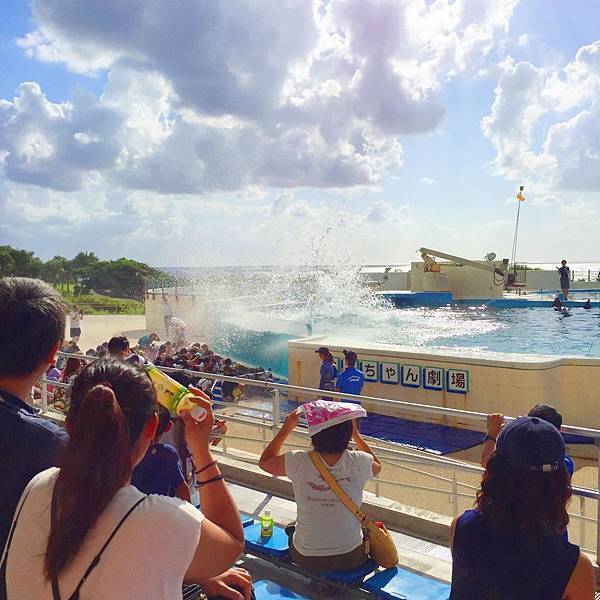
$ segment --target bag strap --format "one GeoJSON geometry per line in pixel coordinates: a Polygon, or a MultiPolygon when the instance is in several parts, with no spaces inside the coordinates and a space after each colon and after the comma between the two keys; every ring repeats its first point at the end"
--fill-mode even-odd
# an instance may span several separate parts
{"type": "Polygon", "coordinates": [[[337,482],[332,475],[330,471],[324,463],[318,453],[314,450],[308,453],[315,467],[332,490],[344,505],[361,523],[364,527],[368,527],[371,520],[366,514],[362,512],[337,482]]]}
{"type": "Polygon", "coordinates": [[[16,527],[17,523],[26,500],[32,488],[30,487],[20,504],[17,511],[10,530],[2,556],[0,567],[0,600],[3,600],[7,598],[7,593],[6,570],[9,550],[16,527]]]}
{"type": "MultiPolygon", "coordinates": [[[[143,496],[132,506],[122,518],[112,532],[107,540],[90,564],[82,577],[73,593],[70,595],[68,600],[79,600],[79,593],[82,586],[100,561],[102,555],[118,531],[131,514],[148,496],[143,496]]],[[[53,600],[61,600],[57,577],[53,577],[52,582],[53,600]]],[[[56,496],[53,491],[51,506],[51,523],[56,513],[56,496]]]]}

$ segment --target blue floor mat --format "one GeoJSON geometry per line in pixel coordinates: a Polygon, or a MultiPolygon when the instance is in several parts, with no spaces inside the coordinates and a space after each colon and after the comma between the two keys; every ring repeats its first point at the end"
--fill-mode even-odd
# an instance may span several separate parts
{"type": "Polygon", "coordinates": [[[586,436],[576,434],[562,433],[566,445],[567,444],[589,444],[594,445],[594,439],[586,436]]]}
{"type": "MultiPolygon", "coordinates": [[[[365,435],[410,448],[422,450],[437,455],[444,455],[463,450],[479,445],[482,441],[484,436],[482,432],[459,428],[370,413],[367,418],[363,419],[361,426],[361,432],[365,435]]],[[[280,412],[282,422],[286,414],[297,408],[301,403],[288,399],[281,399],[280,404],[280,412]]],[[[264,415],[260,410],[246,409],[240,409],[238,414],[249,417],[260,418],[264,415]]],[[[306,420],[301,416],[299,426],[306,427],[306,420]]],[[[264,407],[270,409],[272,403],[265,401],[264,407]]],[[[266,421],[271,420],[271,415],[266,415],[266,421]]]]}
{"type": "MultiPolygon", "coordinates": [[[[403,446],[428,452],[437,455],[444,455],[467,449],[479,445],[483,440],[484,434],[479,431],[453,427],[370,413],[367,418],[362,421],[361,432],[365,435],[403,446]]],[[[581,435],[562,433],[566,444],[594,444],[594,439],[581,435]]],[[[299,402],[285,398],[280,400],[280,412],[282,423],[286,414],[301,406],[299,402]]],[[[264,414],[261,410],[245,409],[239,409],[238,414],[249,417],[262,418],[264,414]]],[[[271,411],[271,401],[266,401],[260,405],[271,411]]],[[[299,425],[306,428],[306,421],[302,414],[299,425]]],[[[267,421],[271,421],[271,414],[264,415],[267,421]]]]}
{"type": "Polygon", "coordinates": [[[404,599],[415,600],[448,600],[450,592],[449,585],[402,568],[398,567],[380,572],[365,582],[362,586],[384,600],[404,599]]]}
{"type": "Polygon", "coordinates": [[[370,414],[361,422],[361,434],[404,446],[438,455],[443,455],[467,449],[478,445],[482,442],[484,434],[478,431],[410,420],[401,418],[375,414],[370,414]]]}

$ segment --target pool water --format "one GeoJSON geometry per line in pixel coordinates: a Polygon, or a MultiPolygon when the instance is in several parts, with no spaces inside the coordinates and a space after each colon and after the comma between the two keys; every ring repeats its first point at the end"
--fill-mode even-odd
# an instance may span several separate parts
{"type": "MultiPolygon", "coordinates": [[[[479,355],[483,352],[568,356],[600,357],[600,313],[597,307],[591,310],[573,309],[569,317],[547,308],[505,308],[452,306],[439,308],[370,309],[361,312],[332,315],[312,314],[313,333],[342,340],[350,346],[372,343],[397,345],[425,351],[429,349],[456,354],[479,355]]],[[[254,314],[252,328],[246,329],[221,322],[216,350],[238,361],[271,369],[277,375],[287,378],[287,342],[299,337],[297,328],[288,328],[293,321],[292,317],[301,318],[302,314],[286,312],[284,320],[271,314],[264,316],[264,327],[260,327],[260,321],[254,314]]]]}
{"type": "Polygon", "coordinates": [[[475,351],[553,355],[553,356],[578,355],[600,357],[600,314],[597,308],[590,310],[572,309],[570,316],[558,313],[549,308],[516,308],[468,307],[455,306],[436,308],[398,309],[365,315],[363,320],[355,316],[347,315],[336,323],[326,320],[315,324],[315,333],[339,334],[343,338],[360,341],[437,349],[452,349],[463,348],[475,351]]]}

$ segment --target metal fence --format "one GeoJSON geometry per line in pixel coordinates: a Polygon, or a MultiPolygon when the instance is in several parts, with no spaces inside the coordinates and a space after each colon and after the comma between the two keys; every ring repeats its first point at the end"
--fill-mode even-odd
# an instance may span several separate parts
{"type": "MultiPolygon", "coordinates": [[[[459,480],[458,473],[482,474],[484,470],[478,465],[448,457],[430,455],[417,450],[384,446],[384,441],[368,437],[369,444],[374,448],[381,462],[431,480],[429,485],[415,484],[404,481],[387,480],[380,477],[374,479],[375,495],[380,497],[382,485],[404,489],[414,489],[420,492],[447,496],[451,505],[451,514],[455,516],[460,513],[459,501],[473,498],[478,486],[459,480]],[[439,471],[450,471],[450,476],[440,475],[439,471]]],[[[227,381],[261,389],[269,407],[260,407],[244,401],[244,397],[234,404],[222,401],[212,401],[216,406],[250,410],[258,416],[243,416],[218,413],[218,418],[233,424],[238,423],[256,430],[258,437],[228,433],[224,435],[222,443],[217,450],[228,456],[237,442],[256,442],[264,448],[280,427],[282,418],[281,407],[282,397],[287,395],[298,399],[321,397],[322,390],[279,383],[273,381],[252,379],[252,376],[234,377],[174,368],[158,367],[166,373],[183,373],[189,376],[223,382],[227,381]]],[[[599,489],[573,487],[574,509],[569,513],[577,534],[579,545],[588,552],[600,557],[600,532],[598,526],[600,515],[599,489]],[[596,502],[592,510],[586,510],[588,502],[596,502]],[[595,528],[596,532],[589,532],[590,527],[595,528]]],[[[426,405],[366,396],[357,396],[352,399],[368,402],[371,407],[378,409],[384,414],[390,409],[424,417],[452,417],[473,423],[484,432],[488,414],[484,413],[426,405]]],[[[600,430],[583,427],[564,425],[561,431],[591,437],[595,444],[599,484],[600,480],[600,430]]],[[[69,388],[70,384],[41,379],[41,410],[46,414],[51,403],[48,387],[69,388]]],[[[303,444],[286,443],[287,446],[301,448],[309,446],[308,431],[298,427],[294,432],[303,437],[303,444]]],[[[259,460],[235,453],[231,456],[254,465],[259,460]]],[[[327,390],[327,397],[343,400],[347,395],[327,390]]],[[[66,357],[76,357],[88,362],[96,359],[80,355],[58,353],[66,357]]],[[[507,422],[514,417],[504,417],[507,422]]]]}

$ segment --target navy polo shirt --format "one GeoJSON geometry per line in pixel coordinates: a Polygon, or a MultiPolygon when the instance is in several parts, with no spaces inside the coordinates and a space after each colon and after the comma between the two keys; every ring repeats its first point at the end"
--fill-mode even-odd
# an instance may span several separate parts
{"type": "Polygon", "coordinates": [[[173,497],[177,488],[185,482],[180,460],[175,448],[169,444],[157,443],[151,446],[142,460],[135,468],[133,472],[131,483],[141,491],[147,494],[156,494],[173,497]]]}
{"type": "Polygon", "coordinates": [[[0,548],[4,547],[17,504],[25,487],[35,475],[53,466],[59,466],[60,459],[68,441],[68,435],[65,430],[52,422],[36,415],[33,408],[15,396],[0,390],[0,548]]]}

